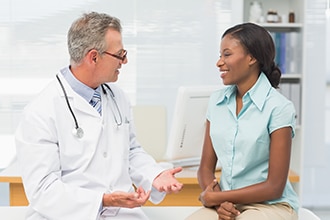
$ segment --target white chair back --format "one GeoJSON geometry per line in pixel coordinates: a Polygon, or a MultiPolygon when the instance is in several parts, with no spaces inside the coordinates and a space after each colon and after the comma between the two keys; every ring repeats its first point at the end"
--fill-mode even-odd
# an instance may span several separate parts
{"type": "Polygon", "coordinates": [[[152,155],[154,159],[159,161],[163,159],[165,153],[167,140],[167,114],[165,106],[147,105],[138,105],[132,107],[136,131],[137,138],[139,142],[146,151],[147,152],[152,155]]]}
{"type": "Polygon", "coordinates": [[[25,218],[27,210],[27,206],[0,206],[0,219],[7,220],[25,220],[25,218]]]}
{"type": "Polygon", "coordinates": [[[299,215],[298,219],[301,220],[322,220],[311,211],[305,208],[300,208],[299,210],[298,217],[299,215]]]}

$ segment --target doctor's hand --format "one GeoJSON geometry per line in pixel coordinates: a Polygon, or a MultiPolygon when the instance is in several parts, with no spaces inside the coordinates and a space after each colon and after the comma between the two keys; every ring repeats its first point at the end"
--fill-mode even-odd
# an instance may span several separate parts
{"type": "Polygon", "coordinates": [[[145,204],[149,198],[150,196],[151,191],[145,191],[142,187],[138,187],[135,192],[128,192],[116,191],[112,193],[106,194],[103,195],[103,206],[110,206],[121,207],[132,208],[139,207],[145,204]]]}
{"type": "Polygon", "coordinates": [[[177,193],[182,189],[183,185],[182,183],[178,182],[179,181],[175,178],[175,174],[180,172],[182,171],[182,167],[176,167],[178,168],[169,169],[164,171],[157,176],[154,180],[152,185],[155,188],[160,192],[173,193],[177,193]]]}

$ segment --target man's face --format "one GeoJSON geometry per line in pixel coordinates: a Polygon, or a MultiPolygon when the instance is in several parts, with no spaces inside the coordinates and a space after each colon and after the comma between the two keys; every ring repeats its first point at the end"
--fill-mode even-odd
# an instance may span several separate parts
{"type": "Polygon", "coordinates": [[[115,82],[118,80],[118,76],[120,72],[119,69],[121,68],[122,64],[127,64],[128,60],[126,56],[127,51],[123,49],[122,38],[121,33],[115,30],[111,29],[109,29],[106,34],[105,37],[108,47],[106,51],[99,56],[97,70],[97,77],[99,77],[99,81],[102,83],[109,82],[115,82]]]}

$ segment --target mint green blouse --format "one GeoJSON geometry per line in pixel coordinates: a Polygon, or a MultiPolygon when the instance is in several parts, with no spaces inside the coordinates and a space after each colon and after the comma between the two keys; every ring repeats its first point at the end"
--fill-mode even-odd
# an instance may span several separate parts
{"type": "MultiPolygon", "coordinates": [[[[237,117],[236,114],[236,86],[229,86],[217,91],[211,95],[207,113],[207,118],[210,122],[210,134],[213,146],[219,161],[222,165],[222,174],[220,182],[220,186],[223,191],[228,190],[237,189],[267,180],[270,148],[270,134],[276,130],[288,126],[292,128],[292,139],[295,135],[295,110],[292,102],[290,101],[272,87],[265,74],[261,73],[256,83],[243,97],[243,106],[237,117]]],[[[275,200],[264,202],[270,204],[284,202],[289,203],[297,212],[299,206],[298,198],[289,181],[287,181],[282,197],[275,200]]]]}

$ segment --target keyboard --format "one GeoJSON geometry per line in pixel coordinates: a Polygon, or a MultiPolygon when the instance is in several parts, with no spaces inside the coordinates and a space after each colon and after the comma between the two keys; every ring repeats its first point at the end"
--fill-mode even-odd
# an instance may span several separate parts
{"type": "Polygon", "coordinates": [[[190,158],[184,158],[172,160],[167,161],[167,162],[172,163],[174,167],[184,167],[199,166],[200,162],[200,157],[192,157],[190,158]]]}
{"type": "MultiPolygon", "coordinates": [[[[186,168],[188,167],[190,169],[197,170],[200,164],[200,157],[193,157],[189,158],[185,158],[172,160],[166,161],[169,163],[173,164],[173,167],[181,167],[186,168]]],[[[216,166],[216,171],[220,171],[222,168],[222,167],[219,161],[216,166]]]]}

